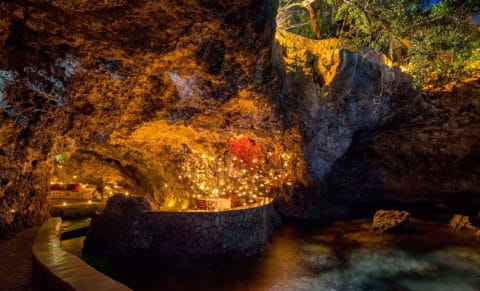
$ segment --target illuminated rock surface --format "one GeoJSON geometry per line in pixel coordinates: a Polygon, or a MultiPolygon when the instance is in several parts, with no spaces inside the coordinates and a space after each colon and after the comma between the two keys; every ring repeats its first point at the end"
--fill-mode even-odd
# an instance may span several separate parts
{"type": "Polygon", "coordinates": [[[282,98],[288,120],[302,130],[307,168],[313,183],[297,192],[288,203],[279,206],[283,213],[300,218],[346,217],[354,215],[369,216],[385,205],[409,205],[422,209],[434,209],[437,204],[442,203],[453,209],[464,212],[477,213],[480,206],[479,158],[480,154],[480,98],[479,77],[459,82],[448,92],[441,88],[423,94],[411,88],[409,78],[398,69],[371,63],[348,51],[336,49],[334,40],[306,40],[298,36],[285,33],[277,36],[278,41],[274,61],[280,74],[284,73],[282,98]]]}
{"type": "MultiPolygon", "coordinates": [[[[176,166],[172,159],[172,152],[190,150],[212,153],[232,135],[246,132],[261,144],[284,149],[282,120],[275,116],[275,107],[271,104],[267,78],[270,66],[270,49],[275,29],[275,1],[185,1],[179,3],[168,1],[109,1],[96,5],[97,1],[37,1],[33,3],[10,1],[1,3],[0,40],[0,88],[1,95],[0,138],[1,153],[0,158],[0,234],[4,235],[21,227],[41,222],[48,215],[47,192],[54,156],[63,153],[74,162],[93,160],[100,168],[85,170],[87,177],[96,171],[109,168],[108,177],[129,185],[138,194],[149,194],[161,203],[164,197],[164,184],[176,183],[176,166]]],[[[87,162],[76,169],[92,167],[87,162]]]]}
{"type": "Polygon", "coordinates": [[[423,96],[410,88],[410,80],[398,70],[371,63],[349,51],[336,49],[335,39],[315,43],[289,36],[274,42],[276,1],[162,1],[145,0],[141,1],[27,1],[13,0],[0,3],[0,236],[7,235],[23,227],[40,223],[48,216],[47,192],[56,155],[65,154],[67,174],[80,173],[85,182],[102,185],[112,181],[128,186],[132,193],[151,196],[156,204],[163,204],[168,193],[187,190],[178,181],[179,166],[186,152],[206,153],[213,156],[224,150],[227,139],[239,134],[245,134],[265,149],[293,154],[287,184],[278,187],[278,209],[286,216],[309,219],[348,217],[357,210],[354,206],[363,203],[374,206],[385,201],[443,203],[453,208],[472,210],[480,205],[479,162],[480,109],[478,81],[462,84],[452,92],[423,96]]]}
{"type": "Polygon", "coordinates": [[[456,230],[461,231],[472,231],[476,232],[476,227],[473,225],[468,216],[464,216],[459,214],[455,214],[452,218],[449,223],[449,226],[456,230]]]}
{"type": "Polygon", "coordinates": [[[373,231],[378,233],[389,232],[393,232],[398,230],[404,225],[409,222],[410,217],[410,213],[405,211],[391,210],[378,210],[373,217],[372,228],[373,231]]]}

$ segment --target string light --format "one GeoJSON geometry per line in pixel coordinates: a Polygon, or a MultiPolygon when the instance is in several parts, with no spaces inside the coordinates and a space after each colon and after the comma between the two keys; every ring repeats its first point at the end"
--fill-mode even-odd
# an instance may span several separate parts
{"type": "Polygon", "coordinates": [[[262,198],[274,196],[286,186],[292,186],[294,165],[295,161],[290,153],[279,153],[271,151],[247,161],[232,154],[228,151],[215,155],[204,153],[196,153],[186,150],[179,152],[178,163],[179,163],[177,175],[178,181],[171,187],[165,183],[163,187],[168,188],[164,204],[165,207],[179,210],[194,209],[205,209],[198,206],[196,201],[208,199],[227,199],[231,201],[232,207],[245,206],[256,203],[264,203],[262,198]]]}

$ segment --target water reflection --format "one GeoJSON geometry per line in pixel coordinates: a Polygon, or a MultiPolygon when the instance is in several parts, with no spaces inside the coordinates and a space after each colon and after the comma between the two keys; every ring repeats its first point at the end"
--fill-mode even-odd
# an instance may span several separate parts
{"type": "Polygon", "coordinates": [[[449,229],[446,225],[425,223],[421,221],[414,222],[407,233],[394,235],[390,234],[379,235],[369,232],[369,221],[338,222],[328,226],[309,228],[287,225],[275,236],[269,249],[262,256],[240,260],[232,260],[220,262],[198,262],[194,267],[189,263],[176,262],[175,267],[159,267],[158,261],[149,263],[143,262],[108,266],[106,272],[137,290],[268,290],[437,290],[480,290],[480,242],[470,234],[457,233],[449,229]]]}

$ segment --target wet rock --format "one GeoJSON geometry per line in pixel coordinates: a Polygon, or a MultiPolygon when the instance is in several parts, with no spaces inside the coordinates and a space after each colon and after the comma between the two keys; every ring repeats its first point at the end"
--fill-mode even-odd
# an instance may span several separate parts
{"type": "Polygon", "coordinates": [[[372,226],[372,230],[379,233],[388,232],[392,232],[396,231],[405,224],[409,222],[410,215],[407,211],[389,210],[378,210],[375,214],[373,220],[372,226]]]}
{"type": "MultiPolygon", "coordinates": [[[[458,214],[455,214],[449,223],[450,227],[458,231],[475,231],[476,227],[472,224],[469,217],[458,214]]],[[[478,232],[479,231],[475,232],[478,233],[478,232]]]]}

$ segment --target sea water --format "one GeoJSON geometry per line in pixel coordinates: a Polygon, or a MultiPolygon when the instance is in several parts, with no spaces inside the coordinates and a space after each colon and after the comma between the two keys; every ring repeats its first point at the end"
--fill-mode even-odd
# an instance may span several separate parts
{"type": "MultiPolygon", "coordinates": [[[[340,290],[416,290],[420,291],[463,290],[480,290],[480,239],[476,239],[472,233],[462,233],[452,230],[444,223],[432,223],[416,220],[410,223],[403,233],[393,234],[377,234],[370,231],[370,220],[356,220],[333,223],[321,226],[308,226],[297,224],[285,224],[274,236],[271,243],[264,253],[258,256],[242,259],[205,260],[193,263],[186,261],[171,262],[172,266],[165,266],[160,259],[128,263],[99,264],[97,268],[136,290],[340,290]]],[[[81,250],[84,239],[78,238],[63,242],[63,247],[81,257],[81,250]]]]}

